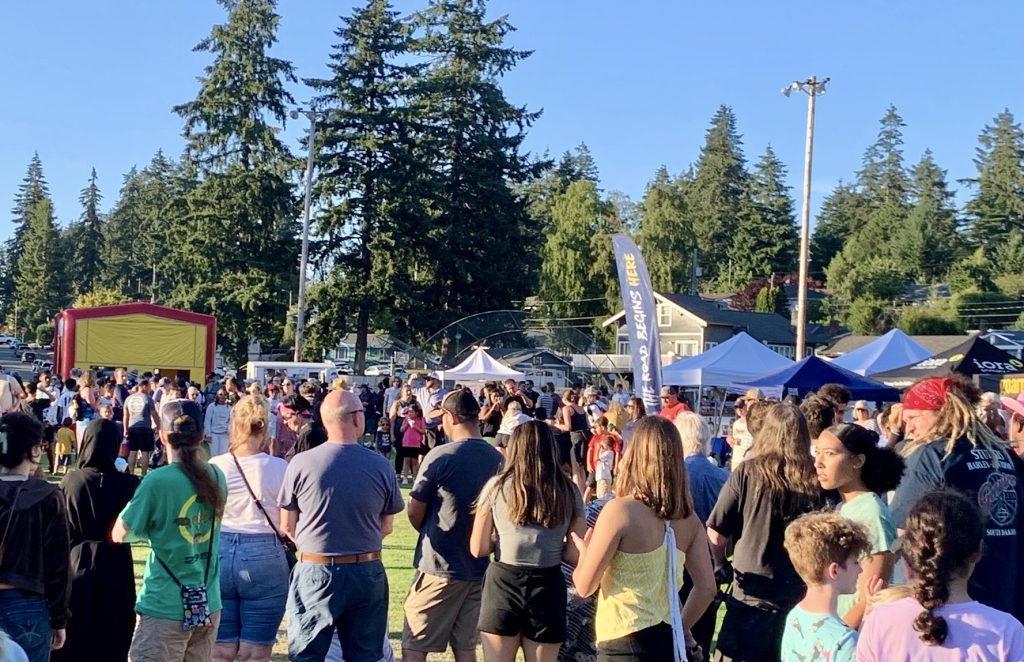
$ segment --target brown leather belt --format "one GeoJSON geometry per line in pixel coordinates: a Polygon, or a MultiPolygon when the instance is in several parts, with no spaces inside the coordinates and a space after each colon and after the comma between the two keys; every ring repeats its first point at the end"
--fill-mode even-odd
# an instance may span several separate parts
{"type": "Polygon", "coordinates": [[[298,558],[301,562],[314,564],[331,565],[354,564],[380,560],[382,554],[378,551],[366,553],[330,556],[306,552],[299,552],[298,558]]]}

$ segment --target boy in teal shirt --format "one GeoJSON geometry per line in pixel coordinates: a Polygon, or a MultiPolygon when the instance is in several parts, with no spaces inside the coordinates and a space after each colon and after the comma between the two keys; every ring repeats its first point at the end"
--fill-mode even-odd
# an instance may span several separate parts
{"type": "Polygon", "coordinates": [[[173,400],[163,404],[160,413],[160,436],[168,452],[169,464],[148,473],[116,522],[112,536],[115,543],[148,539],[151,548],[135,610],[140,616],[129,656],[136,661],[159,660],[209,659],[214,646],[221,607],[218,555],[220,538],[220,521],[227,492],[226,480],[222,472],[201,458],[199,449],[203,438],[202,412],[193,401],[173,400]],[[187,606],[182,594],[186,592],[194,593],[187,606]],[[201,589],[205,589],[205,606],[201,598],[201,589]]]}
{"type": "Polygon", "coordinates": [[[862,526],[836,513],[812,513],[799,518],[787,527],[784,545],[797,572],[807,585],[807,592],[804,598],[787,616],[780,657],[783,662],[854,662],[856,655],[857,632],[846,625],[837,615],[837,603],[840,594],[854,592],[860,570],[859,560],[868,548],[867,534],[862,526]]]}

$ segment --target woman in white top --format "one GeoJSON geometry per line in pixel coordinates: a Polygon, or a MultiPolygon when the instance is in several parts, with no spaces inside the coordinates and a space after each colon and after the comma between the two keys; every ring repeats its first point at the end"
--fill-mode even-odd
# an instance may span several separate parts
{"type": "Polygon", "coordinates": [[[207,408],[205,415],[204,428],[211,456],[217,456],[228,452],[228,445],[229,429],[231,425],[232,407],[229,403],[229,395],[226,389],[220,388],[216,394],[216,399],[207,408]]]}
{"type": "Polygon", "coordinates": [[[212,660],[227,662],[239,657],[244,660],[269,661],[286,606],[289,571],[284,549],[279,539],[279,495],[288,462],[266,453],[269,442],[269,415],[262,397],[245,396],[232,409],[229,452],[213,457],[209,462],[222,470],[226,477],[228,492],[221,529],[220,562],[220,580],[223,608],[212,660]]]}

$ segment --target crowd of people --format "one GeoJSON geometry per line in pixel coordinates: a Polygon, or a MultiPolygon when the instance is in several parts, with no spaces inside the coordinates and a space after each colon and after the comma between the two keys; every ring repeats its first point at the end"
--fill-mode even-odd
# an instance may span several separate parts
{"type": "Polygon", "coordinates": [[[388,636],[390,589],[381,549],[402,510],[419,536],[411,560],[416,572],[402,607],[401,659],[416,662],[450,649],[458,662],[476,660],[481,645],[485,662],[613,660],[721,661],[1024,660],[1024,573],[1018,567],[1024,499],[1024,400],[983,396],[966,380],[931,377],[908,389],[901,403],[875,409],[836,384],[777,402],[752,389],[733,403],[737,417],[724,446],[712,456],[709,426],[676,387],[663,387],[657,415],[618,384],[611,393],[597,387],[563,389],[513,380],[446,389],[438,373],[354,387],[272,375],[265,383],[210,377],[205,385],[118,369],[105,378],[86,370],[63,381],[43,372],[29,385],[10,375],[0,382],[0,660],[269,660],[284,622],[290,660],[394,660],[388,636]],[[149,546],[138,593],[131,544],[149,546]]]}

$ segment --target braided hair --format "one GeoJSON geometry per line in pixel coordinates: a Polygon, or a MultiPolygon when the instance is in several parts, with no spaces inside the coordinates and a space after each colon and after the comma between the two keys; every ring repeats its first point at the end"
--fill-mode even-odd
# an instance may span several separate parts
{"type": "Polygon", "coordinates": [[[979,552],[985,532],[984,520],[976,504],[959,491],[944,488],[929,492],[920,499],[908,515],[903,547],[908,566],[914,571],[913,595],[924,608],[912,625],[926,644],[940,646],[944,643],[949,633],[948,624],[943,617],[935,615],[934,610],[946,603],[950,596],[949,587],[953,579],[968,572],[972,558],[979,552]]]}

